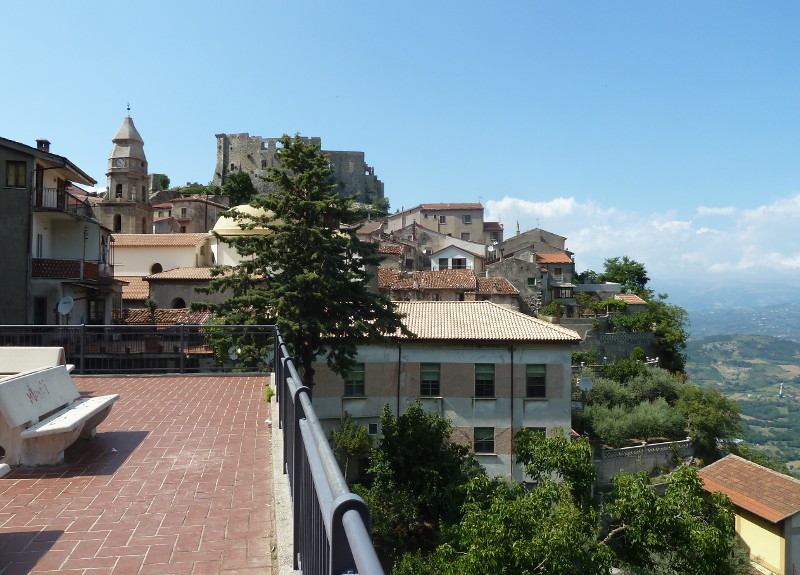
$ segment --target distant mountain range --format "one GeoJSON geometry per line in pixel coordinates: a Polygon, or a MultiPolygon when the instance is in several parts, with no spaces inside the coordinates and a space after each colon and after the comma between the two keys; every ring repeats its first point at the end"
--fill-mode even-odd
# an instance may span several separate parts
{"type": "Polygon", "coordinates": [[[696,339],[709,336],[742,334],[775,337],[800,342],[800,301],[769,306],[720,308],[689,312],[690,322],[688,329],[691,338],[696,339]]]}

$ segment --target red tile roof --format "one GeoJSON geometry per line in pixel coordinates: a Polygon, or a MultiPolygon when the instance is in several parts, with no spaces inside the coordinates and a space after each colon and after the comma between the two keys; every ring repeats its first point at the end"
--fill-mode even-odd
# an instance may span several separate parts
{"type": "Polygon", "coordinates": [[[470,210],[483,209],[483,205],[480,203],[430,203],[426,204],[421,204],[420,207],[425,210],[470,210]]]}
{"type": "Polygon", "coordinates": [[[403,246],[398,244],[391,244],[381,243],[378,248],[378,253],[383,254],[397,254],[401,255],[404,251],[403,246]]]}
{"type": "Polygon", "coordinates": [[[700,470],[699,475],[704,481],[704,489],[710,492],[720,492],[726,494],[735,505],[771,522],[776,523],[800,512],[800,481],[751,462],[735,455],[728,455],[722,459],[700,470]]]}
{"type": "MultiPolygon", "coordinates": [[[[170,309],[164,308],[155,310],[155,319],[157,325],[173,325],[181,323],[193,325],[206,324],[211,314],[207,311],[192,311],[188,309],[170,309]]],[[[121,315],[121,323],[128,325],[153,325],[153,321],[149,310],[145,309],[124,309],[121,315]]]]}
{"type": "Polygon", "coordinates": [[[537,263],[543,264],[558,263],[572,263],[572,260],[568,254],[564,253],[558,253],[538,254],[537,252],[536,257],[537,263]]]}
{"type": "Polygon", "coordinates": [[[180,247],[197,246],[204,242],[206,238],[212,237],[207,233],[168,233],[164,234],[113,234],[114,247],[180,247]]]}
{"type": "Polygon", "coordinates": [[[170,280],[207,280],[211,279],[211,267],[180,267],[147,276],[147,281],[170,280]]]}
{"type": "Polygon", "coordinates": [[[648,303],[638,296],[634,294],[618,294],[614,295],[614,299],[618,300],[623,301],[629,305],[645,305],[648,303]]]}
{"type": "Polygon", "coordinates": [[[122,286],[122,300],[143,300],[149,298],[149,285],[142,277],[134,276],[116,276],[115,279],[121,280],[129,283],[122,286]]]}
{"type": "Polygon", "coordinates": [[[397,311],[404,315],[403,324],[420,339],[427,340],[475,341],[558,342],[572,344],[580,342],[581,338],[575,331],[508,309],[488,301],[416,302],[394,302],[397,311]]]}
{"type": "Polygon", "coordinates": [[[480,294],[503,294],[518,295],[519,291],[513,286],[510,281],[505,278],[495,278],[477,277],[477,292],[480,294]]]}
{"type": "Polygon", "coordinates": [[[380,289],[397,291],[421,289],[445,289],[474,291],[476,287],[476,280],[473,270],[455,269],[432,271],[425,271],[403,272],[398,269],[378,269],[378,281],[380,289]]]}

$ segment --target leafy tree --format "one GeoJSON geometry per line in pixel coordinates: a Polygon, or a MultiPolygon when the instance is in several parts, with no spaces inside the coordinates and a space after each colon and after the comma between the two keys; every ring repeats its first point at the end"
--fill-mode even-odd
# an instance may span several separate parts
{"type": "Polygon", "coordinates": [[[159,174],[157,179],[158,185],[158,189],[165,190],[169,189],[170,183],[170,178],[165,174],[159,174]]]}
{"type": "Polygon", "coordinates": [[[244,204],[248,204],[257,193],[256,189],[248,172],[237,171],[229,174],[226,178],[226,180],[222,187],[222,193],[229,196],[231,206],[235,206],[244,204]]]}
{"type": "Polygon", "coordinates": [[[643,264],[632,259],[627,256],[609,258],[604,261],[604,271],[599,277],[600,281],[618,283],[622,285],[623,290],[639,295],[643,299],[648,300],[652,295],[652,290],[645,288],[650,279],[643,264]]]}
{"type": "Polygon", "coordinates": [[[343,470],[344,477],[348,479],[349,464],[352,459],[358,460],[360,458],[367,457],[370,453],[372,445],[372,437],[369,435],[365,426],[356,424],[351,415],[345,412],[342,416],[340,430],[333,430],[331,444],[334,451],[339,457],[343,470]]]}
{"type": "Polygon", "coordinates": [[[688,575],[722,575],[746,572],[738,554],[730,503],[726,496],[719,493],[709,495],[702,489],[702,480],[698,477],[696,468],[684,466],[672,473],[664,496],[658,496],[649,483],[646,473],[630,474],[621,473],[614,478],[610,530],[605,540],[614,550],[626,573],[678,573],[688,575]]]}
{"type": "Polygon", "coordinates": [[[373,539],[380,552],[392,559],[412,550],[431,550],[437,543],[441,522],[453,522],[457,517],[464,496],[459,487],[472,476],[483,473],[468,452],[467,446],[449,442],[452,431],[449,421],[434,413],[425,412],[419,402],[407,406],[405,413],[395,418],[386,405],[381,420],[382,437],[372,452],[372,459],[368,472],[373,481],[369,488],[355,486],[356,491],[364,498],[373,514],[373,539]]]}
{"type": "Polygon", "coordinates": [[[340,223],[351,223],[350,200],[340,198],[331,183],[331,170],[328,158],[322,154],[318,146],[297,136],[293,138],[283,135],[278,153],[279,167],[270,169],[266,179],[276,187],[272,194],[254,197],[251,206],[263,209],[263,215],[244,214],[234,210],[229,212],[243,229],[262,228],[270,233],[217,238],[233,245],[242,258],[238,266],[214,268],[209,286],[199,290],[208,293],[230,290],[231,296],[220,304],[205,303],[200,306],[211,310],[227,324],[263,325],[274,319],[300,367],[305,384],[314,388],[314,361],[322,355],[335,373],[345,373],[353,364],[359,345],[399,331],[411,335],[402,325],[400,316],[386,297],[371,292],[368,285],[370,270],[378,264],[377,244],[359,241],[353,230],[340,230],[340,223]]]}
{"type": "Polygon", "coordinates": [[[596,472],[592,459],[591,447],[585,438],[570,440],[561,429],[554,429],[552,437],[547,438],[544,433],[525,429],[515,436],[515,452],[518,462],[523,465],[527,474],[537,483],[549,480],[554,472],[562,479],[575,500],[582,504],[589,504],[592,488],[596,477],[596,472]]]}
{"type": "Polygon", "coordinates": [[[601,369],[601,375],[606,378],[611,379],[620,383],[624,383],[635,377],[645,374],[648,368],[642,362],[629,358],[609,362],[603,365],[601,369]]]}
{"type": "Polygon", "coordinates": [[[693,384],[687,384],[678,391],[679,398],[676,405],[678,410],[686,419],[690,436],[697,449],[700,456],[708,459],[707,464],[721,457],[721,445],[726,448],[732,440],[741,437],[742,432],[739,415],[740,409],[738,402],[725,396],[716,388],[702,388],[693,384]]]}

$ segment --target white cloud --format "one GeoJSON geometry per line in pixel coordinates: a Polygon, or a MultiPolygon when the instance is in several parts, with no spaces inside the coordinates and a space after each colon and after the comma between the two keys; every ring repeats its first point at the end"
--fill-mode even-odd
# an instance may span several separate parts
{"type": "Polygon", "coordinates": [[[760,277],[763,281],[792,283],[800,280],[800,236],[797,231],[800,220],[800,193],[752,209],[701,206],[695,209],[692,219],[677,219],[674,213],[643,213],[602,206],[593,201],[581,202],[573,198],[557,198],[547,201],[533,202],[511,197],[487,202],[487,219],[505,222],[505,238],[515,235],[517,221],[522,232],[537,226],[567,238],[566,247],[574,252],[578,271],[587,269],[602,270],[605,258],[626,255],[645,264],[655,290],[659,290],[659,280],[675,285],[710,283],[742,283],[742,273],[748,274],[755,290],[760,277]],[[709,215],[715,218],[713,227],[699,223],[709,215]]]}

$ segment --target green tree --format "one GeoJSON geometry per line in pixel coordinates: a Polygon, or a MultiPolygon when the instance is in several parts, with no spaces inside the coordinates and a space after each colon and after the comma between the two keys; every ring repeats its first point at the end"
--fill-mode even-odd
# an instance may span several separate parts
{"type": "Polygon", "coordinates": [[[230,206],[235,206],[244,204],[248,204],[257,193],[256,189],[249,174],[242,171],[236,171],[227,175],[225,182],[222,187],[222,193],[230,197],[230,206]]]}
{"type": "Polygon", "coordinates": [[[348,479],[349,465],[351,460],[356,460],[369,456],[372,446],[372,438],[369,434],[365,426],[356,424],[350,414],[345,412],[341,419],[341,425],[339,430],[333,430],[332,435],[331,446],[338,457],[342,466],[344,477],[348,479]]]}
{"type": "Polygon", "coordinates": [[[746,572],[738,554],[730,503],[727,497],[719,493],[708,495],[704,490],[696,468],[683,466],[671,474],[670,482],[663,497],[656,494],[644,472],[633,475],[622,473],[613,479],[613,504],[611,511],[610,531],[604,540],[613,548],[626,573],[646,573],[698,575],[722,575],[746,572]]]}
{"type": "Polygon", "coordinates": [[[310,387],[314,385],[314,361],[322,355],[334,372],[341,374],[353,366],[358,346],[399,331],[411,335],[402,324],[400,316],[386,297],[371,292],[368,284],[371,272],[378,264],[377,244],[359,241],[354,231],[340,229],[340,223],[351,223],[350,200],[339,197],[331,183],[331,170],[329,160],[316,145],[297,136],[293,138],[283,135],[278,153],[279,167],[270,169],[266,179],[276,187],[274,193],[255,197],[250,205],[263,209],[263,215],[244,214],[234,210],[229,212],[243,229],[263,228],[267,233],[224,237],[218,236],[220,240],[233,245],[242,258],[238,266],[214,268],[209,286],[200,290],[209,293],[228,291],[233,295],[220,304],[207,303],[200,306],[211,310],[227,324],[261,325],[274,319],[302,371],[304,383],[310,387]]]}
{"type": "Polygon", "coordinates": [[[721,456],[721,448],[727,448],[733,440],[741,437],[742,431],[740,423],[740,407],[737,401],[727,397],[716,388],[702,388],[693,384],[686,384],[678,392],[679,399],[676,404],[676,409],[686,418],[689,434],[698,451],[698,455],[708,464],[721,456]]]}
{"type": "Polygon", "coordinates": [[[398,417],[394,417],[386,404],[380,423],[382,434],[377,446],[373,449],[371,463],[368,472],[373,481],[368,488],[356,486],[355,490],[364,498],[373,514],[373,539],[381,554],[393,559],[415,549],[430,550],[437,544],[441,522],[451,522],[456,519],[464,496],[459,488],[471,476],[483,473],[469,453],[467,446],[449,442],[452,432],[449,420],[425,411],[418,401],[407,406],[406,411],[398,417]]]}
{"type": "Polygon", "coordinates": [[[515,452],[518,462],[523,465],[527,474],[536,482],[540,483],[551,478],[552,473],[556,473],[564,482],[575,500],[582,504],[589,504],[591,497],[592,487],[596,478],[596,472],[592,459],[591,446],[585,438],[570,440],[561,429],[553,430],[552,437],[547,438],[544,433],[525,429],[515,436],[515,452]]]}
{"type": "Polygon", "coordinates": [[[165,174],[161,174],[159,175],[158,176],[158,181],[157,179],[159,189],[164,190],[165,190],[169,189],[170,183],[170,178],[165,174]]]}
{"type": "Polygon", "coordinates": [[[652,295],[652,290],[648,289],[646,286],[650,279],[647,274],[644,264],[636,261],[626,256],[609,258],[604,261],[604,271],[599,277],[600,281],[618,283],[622,285],[623,290],[633,293],[648,301],[652,295]]]}

